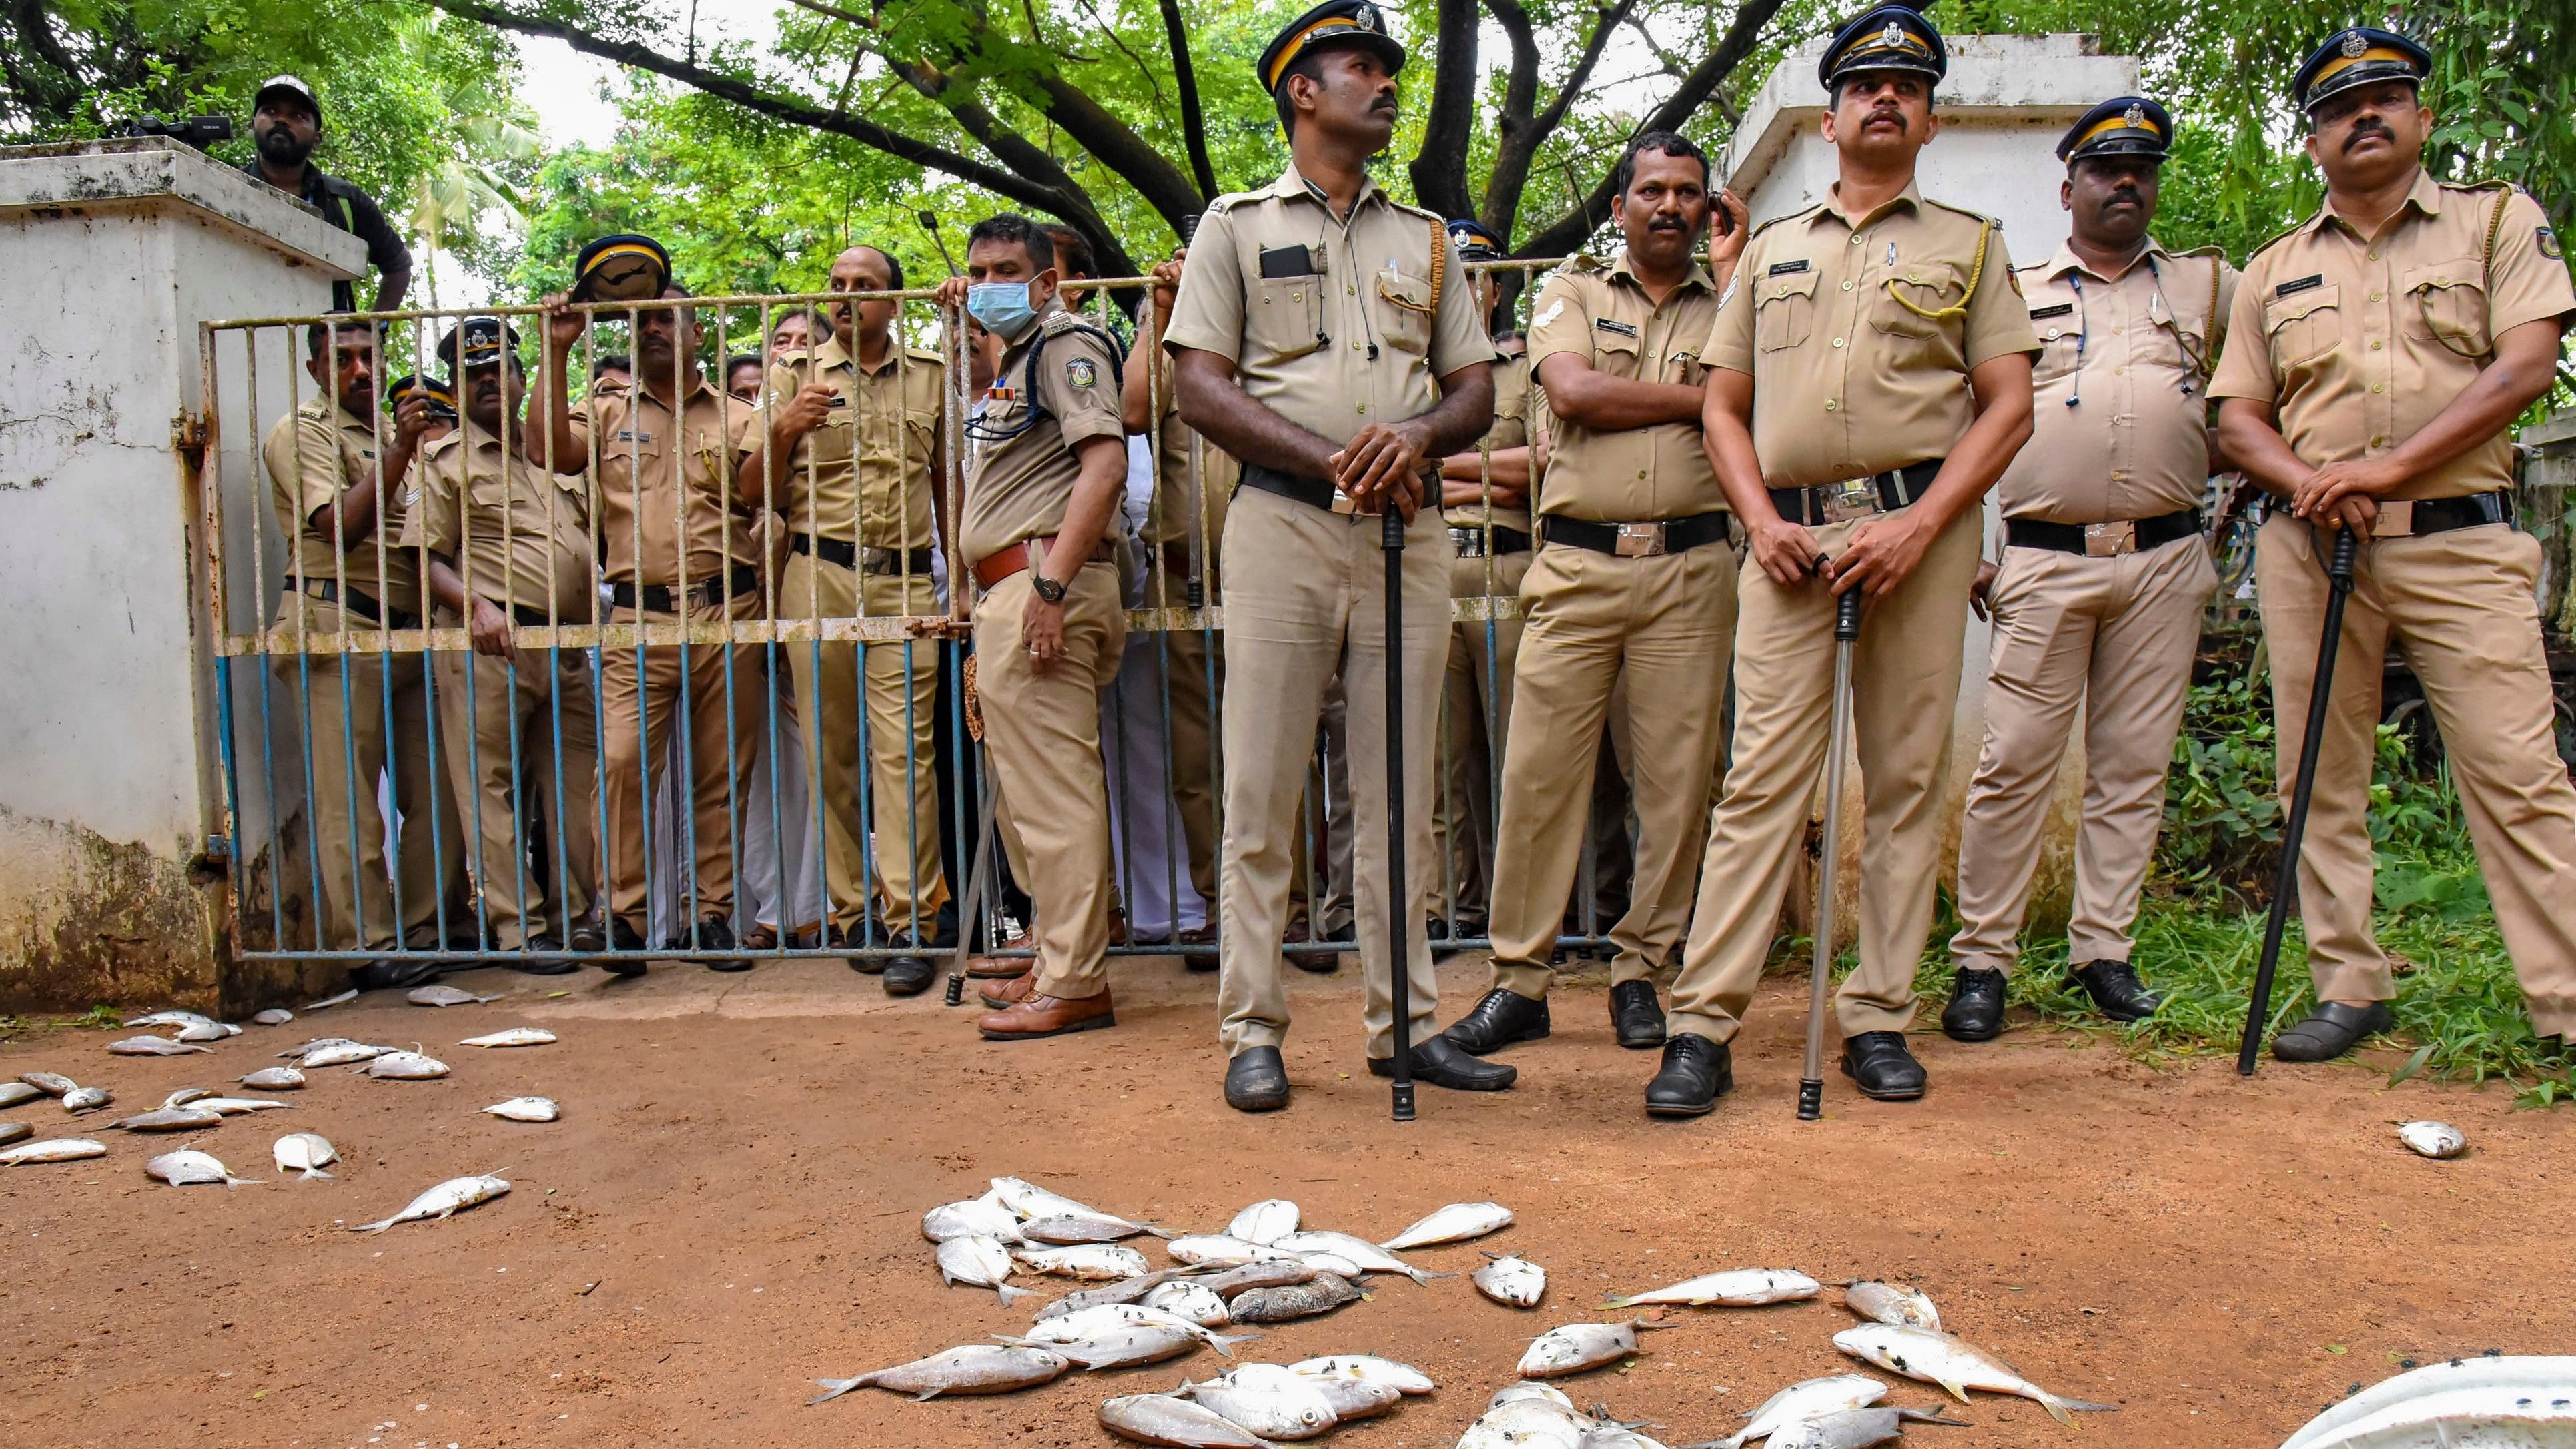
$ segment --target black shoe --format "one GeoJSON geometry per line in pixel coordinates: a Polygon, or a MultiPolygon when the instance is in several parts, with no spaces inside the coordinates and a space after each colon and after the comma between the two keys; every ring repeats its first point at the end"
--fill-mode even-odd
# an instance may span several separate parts
{"type": "Polygon", "coordinates": [[[1285,952],[1288,961],[1298,969],[1314,974],[1332,974],[1338,971],[1342,960],[1341,953],[1328,951],[1285,952]]]}
{"type": "MultiPolygon", "coordinates": [[[[1483,1062],[1467,1054],[1442,1036],[1435,1035],[1413,1045],[1410,1054],[1412,1079],[1455,1091],[1490,1092],[1508,1089],[1517,1078],[1517,1070],[1511,1066],[1483,1062]]],[[[1393,1059],[1371,1059],[1367,1066],[1372,1074],[1384,1077],[1393,1076],[1393,1059]]]]}
{"type": "Polygon", "coordinates": [[[566,939],[568,949],[576,954],[591,955],[607,949],[606,925],[595,911],[576,920],[572,923],[566,939]]]}
{"type": "Polygon", "coordinates": [[[1990,1041],[2002,1034],[2005,1009],[2006,977],[2002,971],[1962,967],[1955,972],[1952,996],[1940,1019],[1944,1033],[1956,1041],[1972,1043],[1990,1041]]]}
{"type": "Polygon", "coordinates": [[[434,980],[447,966],[441,959],[422,957],[379,959],[351,968],[349,978],[351,987],[361,992],[390,989],[408,989],[434,980]]]}
{"type": "Polygon", "coordinates": [[[1472,1010],[1450,1026],[1443,1035],[1460,1050],[1475,1056],[1483,1056],[1515,1043],[1545,1039],[1550,1033],[1549,1005],[1545,997],[1534,1001],[1502,988],[1491,989],[1472,1010]]]}
{"type": "Polygon", "coordinates": [[[1696,1117],[1712,1111],[1717,1099],[1732,1089],[1731,1048],[1703,1036],[1685,1032],[1671,1035],[1664,1044],[1661,1067],[1644,1092],[1647,1114],[1658,1117],[1696,1117]]]}
{"type": "Polygon", "coordinates": [[[1862,1033],[1845,1039],[1841,1070],[1853,1079],[1864,1095],[1874,1099],[1895,1101],[1920,1099],[1924,1094],[1928,1078],[1924,1069],[1911,1055],[1902,1032],[1883,1030],[1862,1033]]]}
{"type": "Polygon", "coordinates": [[[1642,979],[1613,985],[1609,999],[1610,1016],[1619,1046],[1631,1049],[1653,1049],[1664,1045],[1666,1038],[1666,1017],[1651,981],[1642,979]]]}
{"type": "Polygon", "coordinates": [[[700,919],[695,929],[694,940],[691,944],[692,959],[708,969],[723,972],[738,972],[750,970],[755,963],[749,958],[710,954],[733,951],[737,946],[737,941],[728,920],[720,916],[710,915],[700,919]]]}
{"type": "Polygon", "coordinates": [[[2385,1003],[2375,1002],[2363,1007],[2329,1002],[2318,1005],[2307,1018],[2275,1035],[2271,1053],[2282,1062],[2323,1062],[2345,1055],[2364,1038],[2393,1028],[2393,1015],[2385,1003]]]}
{"type": "Polygon", "coordinates": [[[922,956],[909,955],[886,959],[879,974],[885,995],[892,997],[907,997],[917,995],[928,989],[938,974],[932,961],[922,956]]]}
{"type": "Polygon", "coordinates": [[[2069,977],[2088,994],[2098,1010],[2106,1017],[2116,1022],[2129,1023],[2150,1018],[2161,1005],[2161,999],[2145,986],[2130,963],[2123,961],[2097,961],[2069,968],[2069,977]]]}
{"type": "MultiPolygon", "coordinates": [[[[623,952],[640,952],[647,949],[647,944],[637,929],[623,918],[613,916],[607,921],[607,949],[623,952]]],[[[640,959],[608,959],[597,962],[602,968],[619,977],[632,978],[644,976],[647,968],[646,961],[640,959]]]]}
{"type": "MultiPolygon", "coordinates": [[[[854,932],[835,925],[830,932],[833,947],[856,952],[879,944],[878,927],[871,921],[854,932]]],[[[863,974],[880,975],[888,970],[888,958],[853,954],[845,958],[850,969],[863,974]]]]}
{"type": "Polygon", "coordinates": [[[1279,1110],[1288,1106],[1290,1091],[1281,1055],[1276,1047],[1249,1047],[1228,1061],[1223,1096],[1230,1107],[1243,1112],[1263,1112],[1279,1110]]]}
{"type": "Polygon", "coordinates": [[[556,975],[569,974],[579,969],[579,963],[560,954],[564,948],[551,933],[540,932],[524,938],[522,955],[497,961],[494,964],[526,974],[541,975],[556,975]]]}

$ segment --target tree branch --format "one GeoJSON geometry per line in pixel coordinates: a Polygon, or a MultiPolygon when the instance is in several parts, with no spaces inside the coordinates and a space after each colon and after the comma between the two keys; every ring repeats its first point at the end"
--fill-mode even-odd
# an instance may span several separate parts
{"type": "Polygon", "coordinates": [[[1194,177],[1204,199],[1211,200],[1221,192],[1208,150],[1203,107],[1196,83],[1188,34],[1177,0],[1160,0],[1160,8],[1174,69],[1185,142],[1194,177]]]}
{"type": "Polygon", "coordinates": [[[1048,102],[1043,113],[1095,159],[1125,180],[1178,233],[1183,218],[1202,210],[1207,198],[1170,160],[1082,90],[1054,74],[1036,76],[1035,83],[1048,102]]]}
{"type": "Polygon", "coordinates": [[[1408,168],[1417,204],[1450,219],[1470,215],[1474,208],[1467,184],[1467,162],[1472,140],[1478,79],[1479,0],[1437,0],[1436,56],[1432,91],[1419,150],[1408,168]]]}
{"type": "Polygon", "coordinates": [[[1133,264],[1077,182],[1047,150],[1006,127],[970,90],[959,91],[952,77],[920,62],[887,58],[891,72],[928,99],[944,108],[964,131],[1016,173],[1041,186],[1083,197],[1080,207],[1069,209],[1048,207],[1092,242],[1097,263],[1119,267],[1117,274],[1132,274],[1133,264]]]}
{"type": "MultiPolygon", "coordinates": [[[[1495,164],[1488,184],[1483,213],[1488,225],[1508,236],[1508,223],[1517,213],[1532,160],[1584,91],[1611,35],[1632,10],[1635,0],[1618,0],[1616,7],[1596,11],[1594,23],[1576,63],[1545,109],[1516,123],[1507,109],[1495,164]]],[[[1517,0],[1497,0],[1518,9],[1517,0]]]]}

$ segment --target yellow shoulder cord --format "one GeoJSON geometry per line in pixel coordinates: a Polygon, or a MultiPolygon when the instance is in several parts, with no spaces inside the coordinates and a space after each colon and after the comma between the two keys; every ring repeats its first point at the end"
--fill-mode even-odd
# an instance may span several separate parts
{"type": "Polygon", "coordinates": [[[1435,221],[1429,263],[1430,295],[1427,305],[1410,302],[1388,290],[1385,274],[1380,274],[1377,284],[1379,296],[1391,305],[1407,311],[1417,312],[1436,319],[1445,281],[1447,235],[1445,225],[1435,221]]]}
{"type": "Polygon", "coordinates": [[[2228,319],[2220,313],[2223,272],[2227,264],[2223,254],[2211,257],[2211,281],[2210,300],[2205,327],[2205,340],[2207,344],[2207,357],[2202,364],[2205,382],[2214,371],[2214,361],[2222,355],[2228,319]]]}
{"type": "MultiPolygon", "coordinates": [[[[2493,263],[2499,242],[2504,216],[2514,192],[2510,184],[2496,183],[2500,197],[2487,226],[2482,256],[2481,290],[2483,294],[2491,293],[2493,263]]],[[[2486,349],[2473,351],[2459,347],[2434,324],[2429,305],[2431,288],[2418,288],[2415,294],[2429,334],[2438,342],[2456,355],[2476,360],[2491,357],[2494,351],[2492,336],[2486,349]]],[[[2491,295],[2488,299],[2492,319],[2491,295]]]]}
{"type": "Polygon", "coordinates": [[[1917,305],[1897,290],[1900,280],[1894,277],[1884,278],[1882,283],[1891,298],[1910,311],[1929,320],[1941,321],[1964,316],[1979,286],[1994,223],[1981,219],[1981,226],[1965,291],[1959,304],[1938,309],[1926,309],[1917,305]]]}

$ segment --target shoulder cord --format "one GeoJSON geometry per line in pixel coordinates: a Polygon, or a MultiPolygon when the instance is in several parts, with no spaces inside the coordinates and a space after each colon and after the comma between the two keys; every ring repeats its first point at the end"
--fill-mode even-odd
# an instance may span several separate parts
{"type": "Polygon", "coordinates": [[[1427,304],[1415,304],[1388,291],[1384,274],[1379,275],[1377,289],[1381,298],[1393,306],[1436,318],[1443,293],[1446,276],[1447,236],[1445,224],[1433,221],[1429,267],[1429,300],[1427,304]]]}
{"type": "MultiPolygon", "coordinates": [[[[2174,314],[2172,303],[2162,287],[2161,270],[2151,254],[2145,260],[2156,286],[2158,297],[2164,299],[2169,318],[2162,325],[2171,333],[2190,366],[2201,380],[2205,381],[2214,373],[2214,359],[2220,350],[2217,335],[2220,324],[2217,314],[2220,260],[2213,258],[2210,308],[2204,323],[2204,342],[2208,344],[2205,350],[2195,349],[2181,325],[2182,318],[2174,314]]],[[[2193,383],[2185,382],[2184,389],[2186,395],[2193,390],[2193,383]]]]}
{"type": "MultiPolygon", "coordinates": [[[[2492,270],[2504,217],[2513,195],[2511,186],[2503,186],[2498,201],[2486,229],[2482,258],[2481,293],[2492,292],[2492,270]]],[[[2492,357],[2494,350],[2492,336],[2486,348],[2477,350],[2464,349],[2451,341],[2434,322],[2430,308],[2431,288],[2417,288],[2415,293],[2428,333],[2445,348],[2457,355],[2474,360],[2492,357]]]]}
{"type": "Polygon", "coordinates": [[[1961,303],[1937,309],[1926,309],[1916,304],[1897,290],[1900,279],[1890,276],[1881,282],[1891,298],[1910,311],[1929,320],[1940,321],[1964,317],[1980,283],[1990,237],[1996,227],[1992,221],[1982,221],[1972,263],[1971,271],[1961,303]]]}

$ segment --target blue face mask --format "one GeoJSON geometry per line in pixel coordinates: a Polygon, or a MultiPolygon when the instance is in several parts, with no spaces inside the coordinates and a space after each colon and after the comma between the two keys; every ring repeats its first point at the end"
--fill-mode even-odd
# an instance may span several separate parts
{"type": "Polygon", "coordinates": [[[1009,342],[1014,342],[1026,332],[1036,319],[1037,313],[1031,302],[1032,284],[1021,282],[989,282],[970,285],[966,305],[968,313],[985,328],[1009,342]]]}

